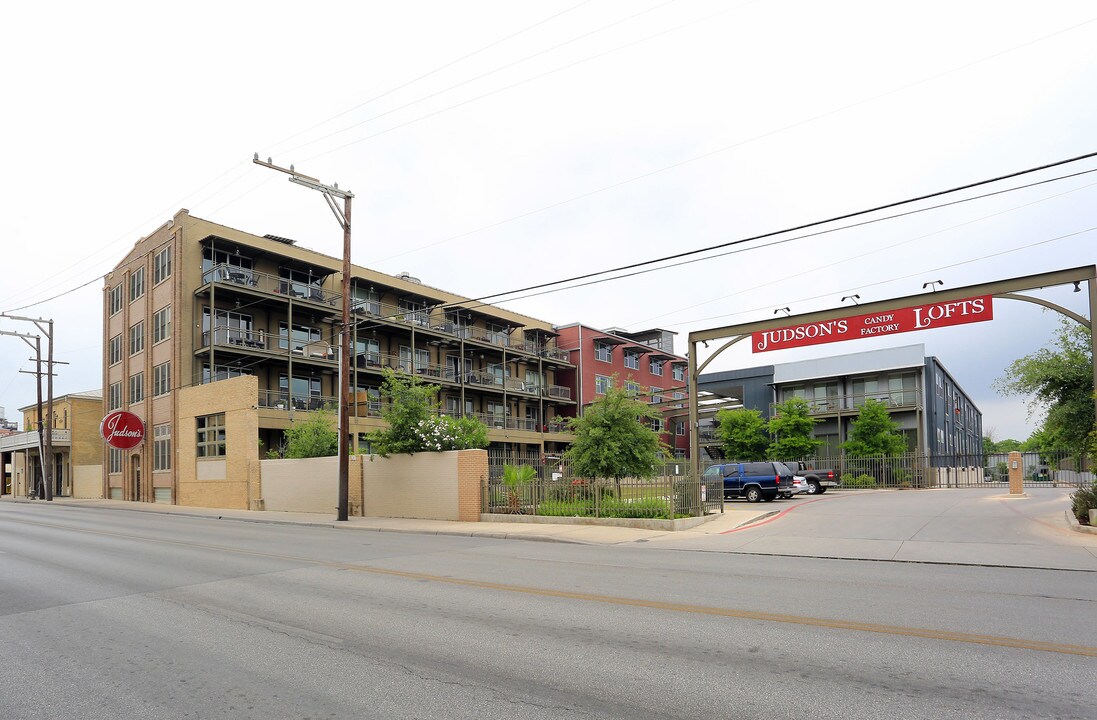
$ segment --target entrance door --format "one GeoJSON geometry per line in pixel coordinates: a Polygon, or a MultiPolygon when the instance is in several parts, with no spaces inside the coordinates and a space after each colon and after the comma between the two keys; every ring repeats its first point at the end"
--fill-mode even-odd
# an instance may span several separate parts
{"type": "Polygon", "coordinates": [[[54,496],[63,496],[67,494],[65,491],[64,461],[64,457],[62,453],[55,453],[54,472],[54,481],[55,483],[54,496]]]}
{"type": "Polygon", "coordinates": [[[131,462],[132,496],[134,501],[142,501],[141,490],[141,460],[140,455],[133,455],[131,462]]]}

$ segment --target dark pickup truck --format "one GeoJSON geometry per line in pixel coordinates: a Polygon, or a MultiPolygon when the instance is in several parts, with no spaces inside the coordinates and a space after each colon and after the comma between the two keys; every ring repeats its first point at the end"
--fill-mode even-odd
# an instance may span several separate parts
{"type": "Polygon", "coordinates": [[[704,473],[705,481],[714,481],[722,477],[724,499],[745,498],[748,502],[773,501],[792,483],[793,473],[783,462],[748,462],[746,463],[730,463],[710,466],[704,473]]]}
{"type": "Polygon", "coordinates": [[[840,482],[834,470],[826,469],[810,468],[806,463],[788,460],[785,464],[790,468],[795,475],[803,477],[807,483],[807,494],[822,494],[829,488],[840,486],[840,482]]]}

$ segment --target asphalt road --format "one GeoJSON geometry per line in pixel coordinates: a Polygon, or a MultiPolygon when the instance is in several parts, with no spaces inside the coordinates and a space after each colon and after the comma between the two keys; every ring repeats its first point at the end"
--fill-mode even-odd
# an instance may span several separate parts
{"type": "Polygon", "coordinates": [[[257,524],[77,507],[0,503],[0,718],[780,718],[1092,718],[1097,701],[1097,573],[1081,571],[859,561],[663,548],[654,543],[604,547],[257,524]]]}

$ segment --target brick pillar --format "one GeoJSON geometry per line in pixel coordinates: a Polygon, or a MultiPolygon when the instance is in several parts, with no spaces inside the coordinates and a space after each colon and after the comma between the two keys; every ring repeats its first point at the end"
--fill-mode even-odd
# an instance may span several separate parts
{"type": "Polygon", "coordinates": [[[1024,478],[1023,469],[1023,460],[1020,452],[1015,451],[1008,453],[1008,471],[1010,495],[1024,496],[1023,483],[1024,478]]]}
{"type": "Polygon", "coordinates": [[[458,510],[459,521],[474,522],[480,521],[481,505],[482,501],[481,490],[488,477],[488,458],[485,450],[462,450],[457,452],[458,510]]]}

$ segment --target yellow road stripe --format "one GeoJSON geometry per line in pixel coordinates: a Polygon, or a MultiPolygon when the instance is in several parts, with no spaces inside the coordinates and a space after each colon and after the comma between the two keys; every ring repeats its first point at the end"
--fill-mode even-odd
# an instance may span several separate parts
{"type": "Polygon", "coordinates": [[[198,543],[161,539],[129,534],[76,528],[18,518],[18,522],[98,535],[291,561],[318,566],[424,581],[536,596],[566,599],[685,613],[874,633],[905,637],[914,637],[970,644],[1020,649],[1097,658],[1097,647],[1045,642],[1008,637],[810,617],[687,604],[540,588],[390,569],[358,564],[327,561],[295,556],[198,543]]]}

